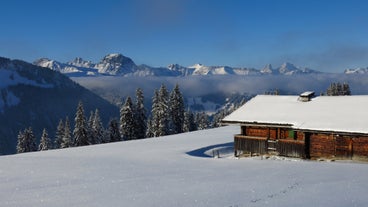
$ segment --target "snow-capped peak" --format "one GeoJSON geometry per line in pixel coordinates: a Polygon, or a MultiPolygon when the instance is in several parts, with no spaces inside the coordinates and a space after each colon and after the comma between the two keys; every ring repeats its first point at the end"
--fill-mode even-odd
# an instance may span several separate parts
{"type": "Polygon", "coordinates": [[[196,63],[198,64],[195,64],[191,66],[187,67],[189,68],[193,68],[198,69],[204,67],[204,65],[200,63],[196,63]]]}
{"type": "Polygon", "coordinates": [[[291,71],[298,70],[298,68],[293,64],[288,62],[284,62],[286,63],[283,63],[279,69],[279,72],[283,74],[291,71]]]}
{"type": "Polygon", "coordinates": [[[62,72],[62,71],[64,67],[65,66],[61,63],[54,60],[53,60],[46,58],[41,58],[37,60],[32,64],[39,66],[52,69],[56,71],[62,72]]]}
{"type": "Polygon", "coordinates": [[[90,61],[83,60],[81,57],[78,57],[76,58],[72,61],[67,63],[74,66],[81,67],[91,68],[95,66],[95,64],[94,64],[90,61]]]}
{"type": "Polygon", "coordinates": [[[178,64],[171,64],[167,66],[168,69],[174,71],[184,68],[184,67],[178,64]]]}
{"type": "Polygon", "coordinates": [[[351,69],[347,69],[343,72],[346,74],[367,74],[368,72],[368,68],[364,68],[358,67],[359,68],[351,69]]]}
{"type": "Polygon", "coordinates": [[[136,64],[130,58],[126,57],[121,54],[109,54],[104,57],[100,63],[96,64],[95,68],[99,70],[97,71],[100,73],[114,75],[123,75],[129,73],[136,72],[137,68],[136,64]]]}
{"type": "Polygon", "coordinates": [[[112,53],[107,55],[106,54],[105,58],[113,58],[122,56],[122,54],[118,53],[112,53]]]}
{"type": "Polygon", "coordinates": [[[273,69],[271,64],[267,64],[263,69],[262,68],[260,72],[266,74],[272,74],[273,73],[273,69]]]}

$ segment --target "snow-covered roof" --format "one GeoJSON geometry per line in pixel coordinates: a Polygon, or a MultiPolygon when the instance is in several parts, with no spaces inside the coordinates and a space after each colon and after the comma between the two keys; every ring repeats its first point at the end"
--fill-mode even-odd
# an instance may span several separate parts
{"type": "Polygon", "coordinates": [[[303,92],[303,93],[299,95],[302,97],[306,97],[313,96],[315,92],[313,91],[305,91],[307,92],[303,92]]]}
{"type": "Polygon", "coordinates": [[[237,110],[223,119],[223,123],[248,123],[288,125],[296,129],[298,129],[344,132],[357,133],[368,133],[368,96],[364,95],[360,96],[321,96],[313,98],[307,102],[298,101],[298,96],[284,96],[258,95],[245,104],[237,110]]]}

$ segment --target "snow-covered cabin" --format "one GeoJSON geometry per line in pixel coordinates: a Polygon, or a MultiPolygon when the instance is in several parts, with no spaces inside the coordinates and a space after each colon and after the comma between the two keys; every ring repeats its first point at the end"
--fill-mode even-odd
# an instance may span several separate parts
{"type": "Polygon", "coordinates": [[[368,96],[324,96],[314,97],[314,93],[308,92],[297,96],[258,95],[221,121],[225,124],[235,124],[241,126],[240,134],[234,136],[235,155],[246,154],[277,154],[283,156],[310,158],[314,159],[318,158],[345,159],[368,159],[368,96]]]}

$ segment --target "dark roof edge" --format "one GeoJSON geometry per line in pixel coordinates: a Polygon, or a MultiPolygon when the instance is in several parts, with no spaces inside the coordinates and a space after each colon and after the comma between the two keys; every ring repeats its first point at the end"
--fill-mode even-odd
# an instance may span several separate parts
{"type": "Polygon", "coordinates": [[[260,125],[265,127],[269,126],[274,127],[291,127],[294,125],[290,124],[274,123],[270,123],[254,122],[250,122],[234,121],[230,121],[222,120],[221,122],[222,124],[235,125],[241,125],[256,126],[260,126],[260,125]]]}

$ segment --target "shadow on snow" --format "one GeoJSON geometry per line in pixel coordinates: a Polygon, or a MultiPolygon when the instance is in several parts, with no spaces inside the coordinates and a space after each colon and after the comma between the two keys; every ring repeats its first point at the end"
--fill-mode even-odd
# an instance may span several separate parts
{"type": "Polygon", "coordinates": [[[212,158],[216,156],[227,155],[231,154],[232,155],[234,151],[234,146],[233,148],[234,143],[233,142],[230,142],[226,143],[214,145],[209,146],[197,149],[196,149],[185,153],[191,156],[206,158],[212,158]]]}

